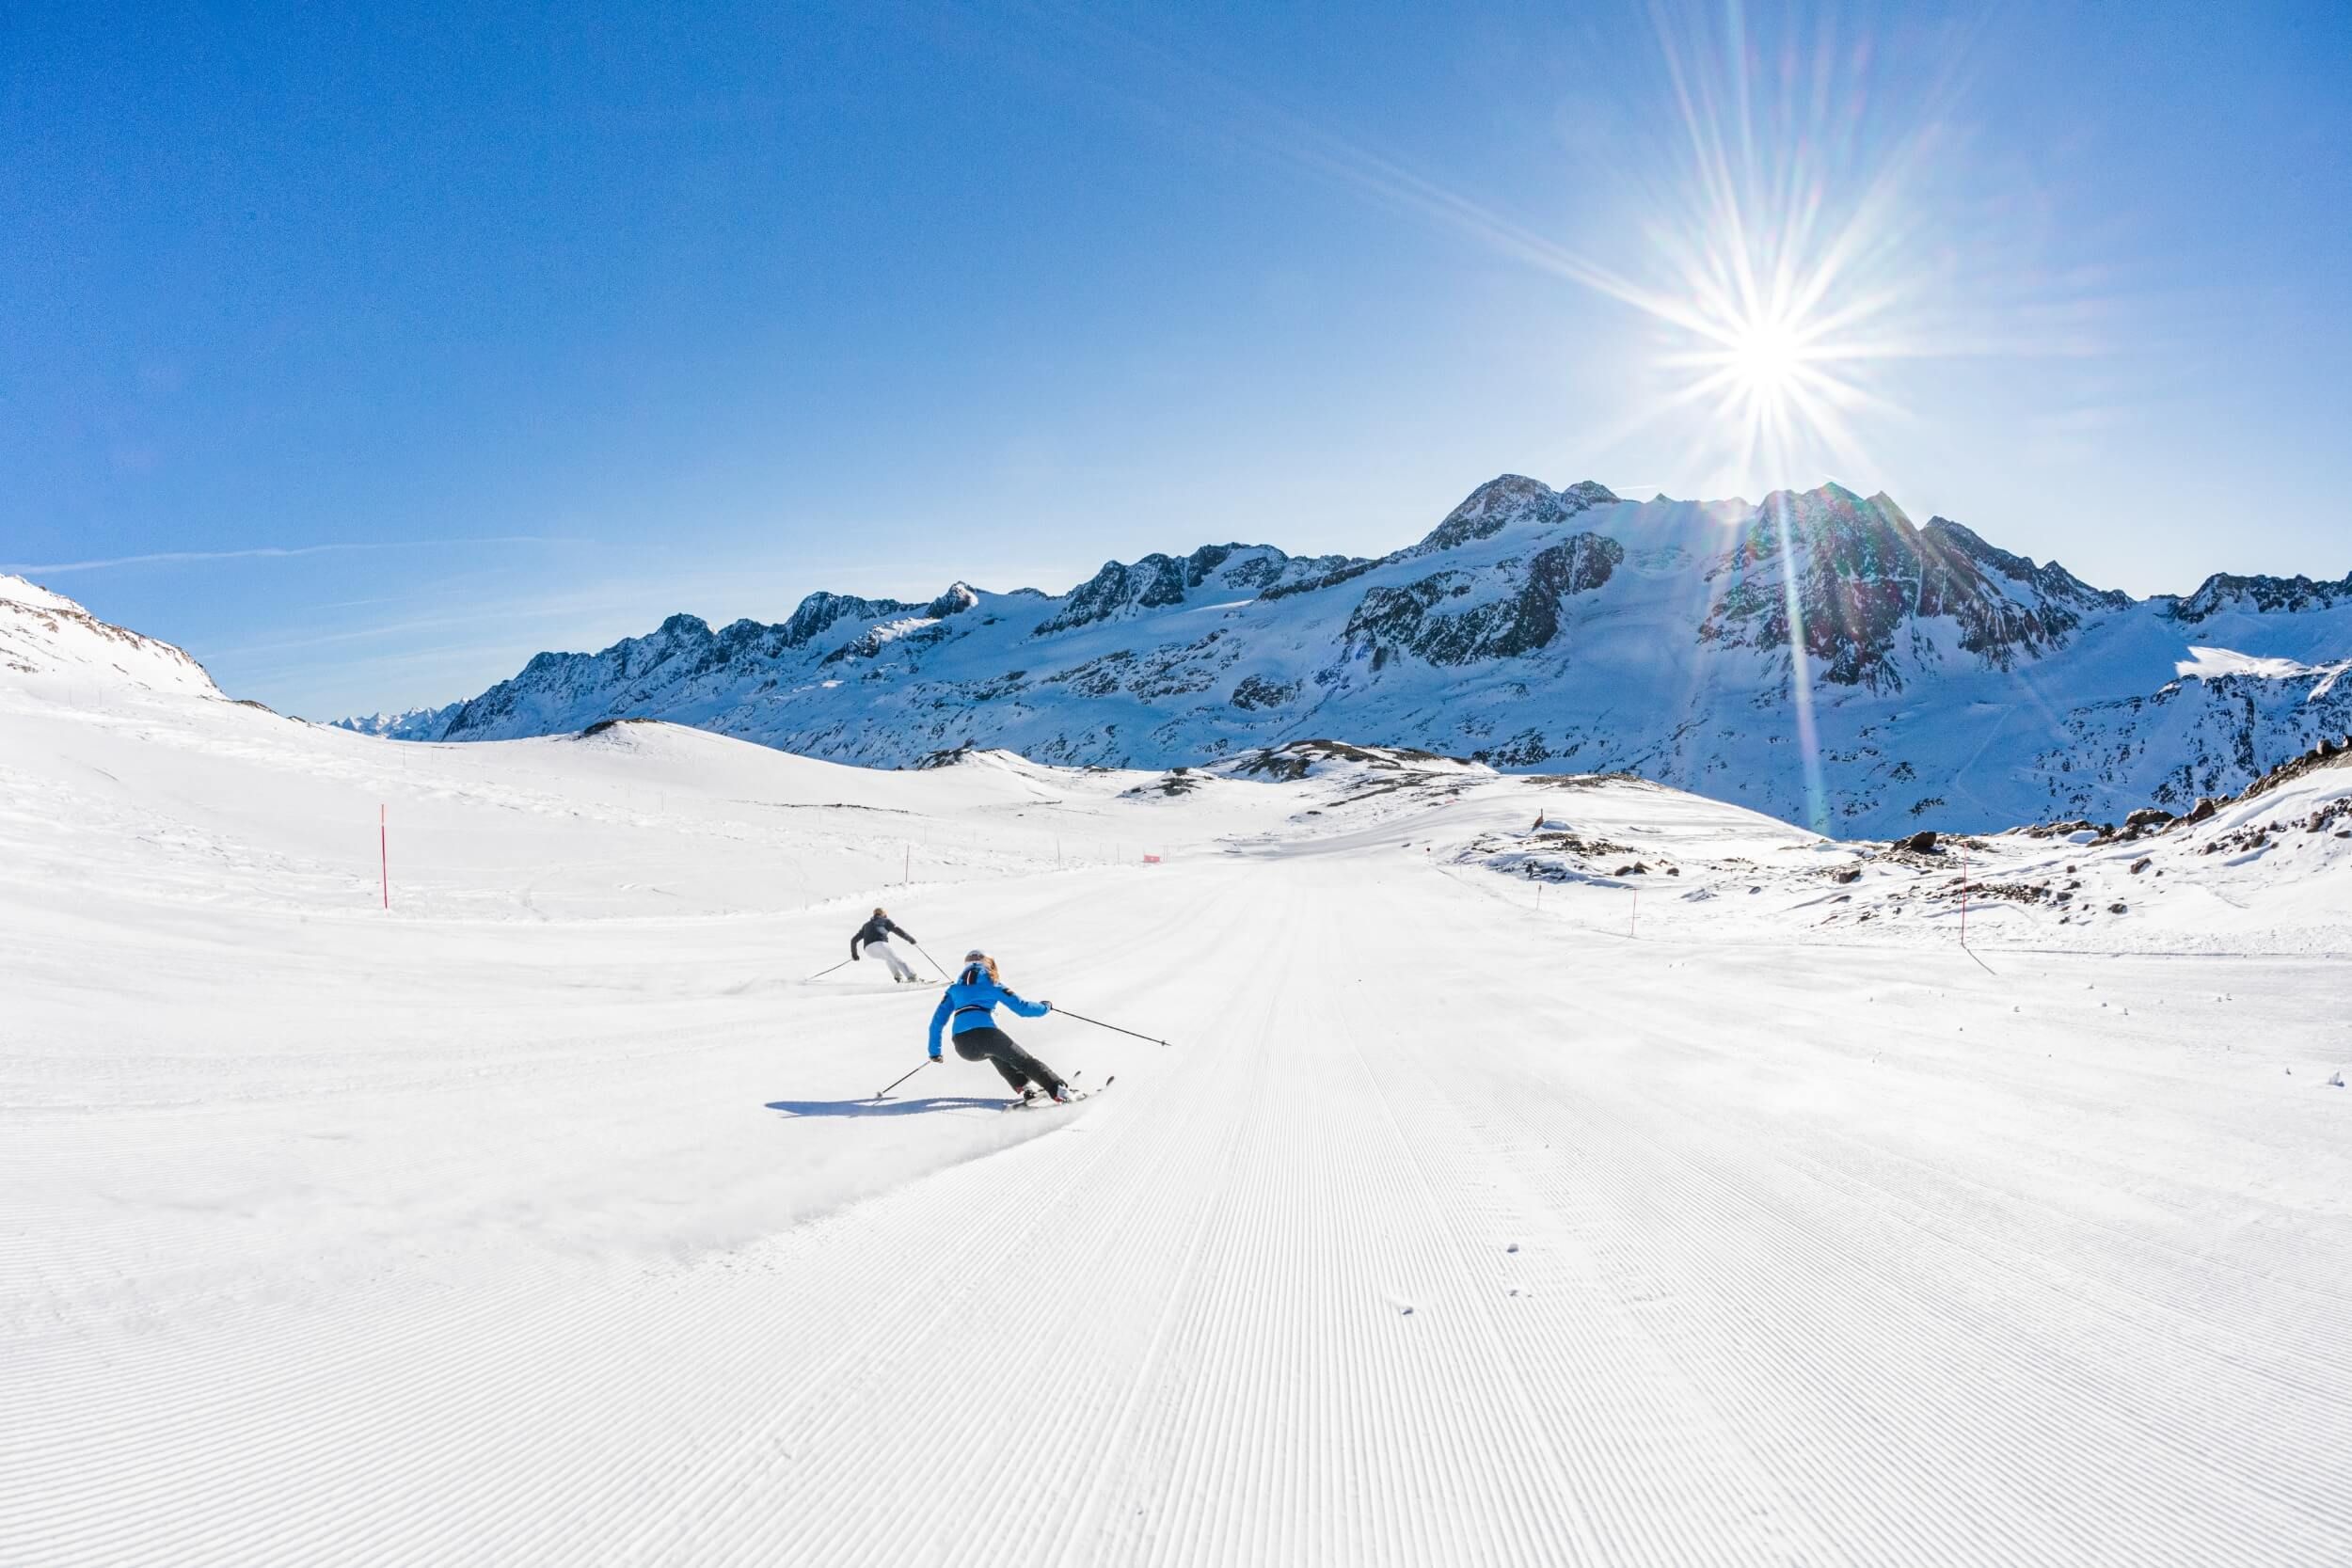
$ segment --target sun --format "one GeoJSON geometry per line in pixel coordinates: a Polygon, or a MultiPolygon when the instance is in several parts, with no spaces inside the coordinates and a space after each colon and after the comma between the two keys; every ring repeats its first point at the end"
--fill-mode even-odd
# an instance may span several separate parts
{"type": "Polygon", "coordinates": [[[1724,368],[1753,402],[1776,404],[1784,401],[1796,389],[1804,361],[1804,343],[1800,332],[1782,319],[1763,318],[1743,323],[1730,337],[1723,356],[1724,368]]]}
{"type": "Polygon", "coordinates": [[[1687,144],[1686,153],[1635,171],[1638,223],[1624,230],[1645,242],[1614,266],[1571,252],[1555,258],[1568,278],[1632,308],[1650,335],[1613,421],[1592,436],[1595,445],[1667,436],[1688,482],[1724,495],[1767,492],[1809,476],[1867,473],[1877,465],[1871,438],[1908,417],[1897,394],[1918,381],[1915,361],[1984,352],[1995,336],[1985,324],[1955,316],[1953,284],[1965,278],[1949,242],[1949,217],[1933,210],[1943,139],[1908,107],[1864,115],[1856,105],[1876,101],[1863,52],[1827,47],[1828,40],[1794,24],[1780,48],[1747,27],[1749,7],[1661,0],[1652,7],[1687,144]]]}
{"type": "Polygon", "coordinates": [[[1864,398],[1850,375],[1851,346],[1840,338],[1837,309],[1824,298],[1831,279],[1774,275],[1744,257],[1717,258],[1695,275],[1687,292],[1658,314],[1682,340],[1657,361],[1680,378],[1666,405],[1702,409],[1708,436],[1730,460],[1723,478],[1735,484],[1760,477],[1772,483],[1831,449],[1851,448],[1844,415],[1864,398]]]}

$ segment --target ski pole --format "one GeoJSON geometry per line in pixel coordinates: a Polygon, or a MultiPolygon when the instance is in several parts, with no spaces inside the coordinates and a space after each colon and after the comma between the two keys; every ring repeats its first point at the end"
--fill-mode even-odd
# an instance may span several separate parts
{"type": "Polygon", "coordinates": [[[1079,1014],[1056,1006],[1054,1011],[1073,1019],[1168,1047],[1171,1042],[1145,1035],[1079,1014]]]}
{"type": "Polygon", "coordinates": [[[930,1063],[930,1058],[926,1058],[917,1068],[903,1075],[874,1096],[876,1100],[886,1098],[890,1092],[930,1063]]]}
{"type": "Polygon", "coordinates": [[[947,974],[944,968],[938,964],[936,959],[919,943],[913,943],[940,974],[943,980],[948,979],[947,974]]]}
{"type": "Polygon", "coordinates": [[[803,983],[807,983],[846,966],[850,959],[844,959],[807,977],[803,983]]]}

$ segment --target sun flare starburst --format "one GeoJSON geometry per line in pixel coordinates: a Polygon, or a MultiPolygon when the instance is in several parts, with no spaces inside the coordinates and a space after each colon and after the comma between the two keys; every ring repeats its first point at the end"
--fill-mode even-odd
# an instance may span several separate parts
{"type": "Polygon", "coordinates": [[[1805,345],[1800,334],[1781,321],[1766,318],[1744,324],[1725,351],[1726,367],[1753,400],[1776,400],[1787,396],[1804,358],[1805,345]]]}
{"type": "Polygon", "coordinates": [[[1685,437],[1684,470],[1711,493],[1748,493],[1819,477],[1867,474],[1875,467],[1863,436],[1904,417],[1893,392],[1898,363],[1976,351],[1950,322],[1949,237],[1927,199],[1941,153],[1931,115],[1909,115],[1868,75],[1867,52],[1759,40],[1733,10],[1712,26],[1670,9],[1660,12],[1661,57],[1681,128],[1680,154],[1630,169],[1645,220],[1617,266],[1579,257],[1570,276],[1634,309],[1654,338],[1615,431],[1597,433],[1601,449],[1644,430],[1685,437]]]}
{"type": "Polygon", "coordinates": [[[1915,291],[1904,277],[1861,276],[1856,261],[1879,246],[1865,215],[1836,240],[1817,244],[1800,226],[1759,220],[1747,202],[1726,189],[1709,215],[1661,244],[1670,276],[1653,284],[1613,280],[1611,292],[1647,316],[1659,341],[1651,360],[1657,389],[1629,411],[1629,425],[1684,419],[1699,436],[1702,461],[1714,483],[1737,491],[1761,480],[1785,483],[1810,472],[1866,471],[1869,464],[1853,420],[1865,409],[1890,416],[1900,412],[1874,385],[1873,371],[1920,352],[1900,313],[1915,291]]]}

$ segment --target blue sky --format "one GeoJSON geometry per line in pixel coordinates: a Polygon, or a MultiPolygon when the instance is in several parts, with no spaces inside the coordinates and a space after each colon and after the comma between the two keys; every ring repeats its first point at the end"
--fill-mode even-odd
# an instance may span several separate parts
{"type": "Polygon", "coordinates": [[[2186,591],[2211,570],[2344,573],[2352,563],[2344,479],[2352,409],[2352,7],[2322,5],[1680,6],[781,6],[519,8],[8,7],[0,40],[0,560],[116,620],[189,646],[230,691],[318,718],[471,695],[543,647],[595,648],[677,611],[778,619],[815,588],[926,597],[952,578],[1061,590],[1106,559],[1231,539],[1370,554],[1416,538],[1476,483],[1502,471],[1709,497],[1836,479],[2134,593],[2186,591]]]}

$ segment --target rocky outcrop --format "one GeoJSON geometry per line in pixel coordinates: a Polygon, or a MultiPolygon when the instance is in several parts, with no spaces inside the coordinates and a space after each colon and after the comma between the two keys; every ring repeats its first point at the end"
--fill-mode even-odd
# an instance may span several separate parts
{"type": "Polygon", "coordinates": [[[1187,586],[1184,562],[1156,552],[1130,564],[1107,562],[1094,577],[1070,593],[1061,610],[1037,625],[1031,635],[1041,637],[1097,624],[1116,616],[1183,604],[1187,586]]]}
{"type": "Polygon", "coordinates": [[[954,628],[937,620],[915,618],[872,627],[859,637],[831,651],[818,661],[820,670],[850,660],[875,660],[887,652],[911,655],[922,649],[934,646],[955,635],[954,628]]]}
{"type": "Polygon", "coordinates": [[[1233,707],[1248,711],[1277,708],[1295,700],[1304,683],[1297,681],[1275,681],[1262,675],[1250,674],[1237,681],[1228,700],[1233,707]]]}
{"type": "Polygon", "coordinates": [[[925,616],[936,620],[943,620],[977,607],[979,602],[979,594],[970,584],[958,580],[923,609],[925,616]]]}
{"type": "MultiPolygon", "coordinates": [[[[803,648],[844,620],[865,621],[906,612],[914,607],[896,600],[864,598],[820,592],[806,595],[787,621],[774,629],[777,647],[803,648]]],[[[737,622],[736,626],[756,628],[756,622],[737,622]]]]}
{"type": "Polygon", "coordinates": [[[2352,685],[2312,678],[2234,674],[2170,682],[2147,695],[2083,705],[2060,716],[2064,743],[2040,749],[2029,765],[2031,774],[2050,781],[2053,799],[2086,800],[2064,787],[2074,780],[2098,780],[2120,800],[2148,801],[2177,814],[2189,815],[2204,798],[2232,796],[2279,762],[2306,754],[2331,737],[2352,731],[2352,685]]]}
{"type": "Polygon", "coordinates": [[[1204,545],[1183,558],[1152,553],[1132,563],[1107,562],[1094,576],[1063,598],[1057,610],[1037,624],[1029,635],[1045,637],[1185,604],[1196,592],[1206,590],[1223,597],[1282,593],[1301,584],[1314,584],[1359,562],[1339,556],[1294,558],[1270,546],[1204,545]]]}
{"type": "Polygon", "coordinates": [[[1506,596],[1449,608],[1454,601],[1469,600],[1487,585],[1467,571],[1443,571],[1396,588],[1376,588],[1364,594],[1344,628],[1348,638],[1372,649],[1375,671],[1398,652],[1408,652],[1436,666],[1456,666],[1482,659],[1520,657],[1549,646],[1562,629],[1564,606],[1572,595],[1603,586],[1624,557],[1623,546],[1613,539],[1585,531],[1536,552],[1505,579],[1506,596]]]}
{"type": "Polygon", "coordinates": [[[1618,499],[1603,485],[1584,481],[1556,492],[1537,481],[1520,475],[1505,475],[1479,486],[1419,544],[1394,559],[1411,559],[1454,548],[1472,541],[1488,538],[1514,525],[1539,530],[1558,527],[1596,506],[1614,503],[1618,499]]]}
{"type": "Polygon", "coordinates": [[[2317,581],[2302,575],[2290,578],[2214,574],[2192,594],[2169,602],[2168,614],[2175,621],[2194,626],[2228,610],[2259,613],[2299,613],[2352,605],[2352,572],[2344,578],[2337,581],[2317,581]]]}
{"type": "Polygon", "coordinates": [[[913,610],[906,603],[821,593],[808,595],[786,622],[773,626],[742,619],[717,632],[691,614],[674,614],[648,637],[625,640],[595,655],[541,653],[516,676],[456,706],[433,739],[495,738],[523,733],[564,733],[599,717],[634,716],[640,706],[665,713],[675,693],[700,685],[723,685],[729,677],[755,682],[779,660],[807,648],[847,623],[864,634],[863,623],[913,610]]]}
{"type": "Polygon", "coordinates": [[[1833,484],[1805,494],[1774,493],[1757,510],[1738,548],[1720,569],[1726,586],[1699,632],[1704,640],[1775,652],[1801,644],[1820,680],[1881,691],[1899,691],[1933,650],[1914,645],[1932,620],[1948,620],[1957,630],[1958,645],[1993,669],[2007,670],[2063,647],[2088,610],[2128,607],[2127,596],[2102,594],[2058,567],[2038,568],[2030,560],[1994,549],[1973,533],[1941,518],[1920,531],[1883,494],[1866,499],[1833,484]],[[1796,582],[1797,638],[1792,639],[1788,578],[1796,582]]]}

